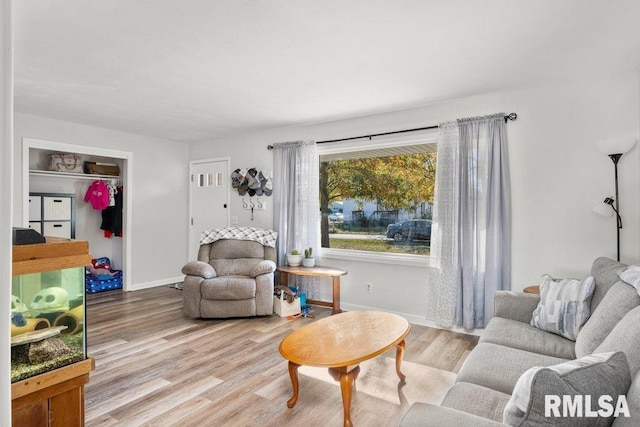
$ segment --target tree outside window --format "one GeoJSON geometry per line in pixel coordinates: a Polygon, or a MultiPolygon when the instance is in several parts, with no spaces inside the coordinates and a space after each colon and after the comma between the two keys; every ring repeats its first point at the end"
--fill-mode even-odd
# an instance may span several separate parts
{"type": "Polygon", "coordinates": [[[429,255],[431,207],[433,201],[436,161],[435,144],[428,149],[412,147],[399,150],[401,154],[385,155],[385,150],[372,150],[349,154],[345,158],[335,155],[320,155],[320,166],[321,247],[378,252],[405,253],[429,255]]]}

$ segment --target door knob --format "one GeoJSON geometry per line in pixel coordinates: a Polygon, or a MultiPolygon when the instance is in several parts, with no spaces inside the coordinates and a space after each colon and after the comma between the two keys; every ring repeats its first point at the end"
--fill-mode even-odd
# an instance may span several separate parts
{"type": "Polygon", "coordinates": [[[227,208],[227,204],[226,203],[222,206],[225,208],[227,208]]]}

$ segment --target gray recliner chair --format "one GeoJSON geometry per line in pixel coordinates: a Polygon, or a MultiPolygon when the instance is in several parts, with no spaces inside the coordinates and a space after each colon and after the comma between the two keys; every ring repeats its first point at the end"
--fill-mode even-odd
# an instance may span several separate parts
{"type": "Polygon", "coordinates": [[[184,315],[189,318],[226,318],[271,315],[273,310],[274,274],[276,267],[276,251],[274,247],[264,246],[259,242],[244,240],[224,239],[200,246],[198,260],[187,263],[182,269],[182,273],[186,275],[183,285],[183,307],[184,315]]]}

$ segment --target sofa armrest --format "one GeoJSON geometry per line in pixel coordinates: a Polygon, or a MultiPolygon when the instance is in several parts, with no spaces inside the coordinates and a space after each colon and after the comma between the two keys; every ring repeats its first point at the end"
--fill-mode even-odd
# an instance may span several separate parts
{"type": "Polygon", "coordinates": [[[261,261],[253,267],[249,275],[254,278],[260,275],[276,272],[276,264],[272,261],[266,260],[261,261]]]}
{"type": "Polygon", "coordinates": [[[528,293],[511,291],[499,291],[495,293],[494,302],[494,316],[518,321],[529,324],[532,318],[533,312],[536,308],[540,300],[540,295],[528,293]]]}
{"type": "Polygon", "coordinates": [[[456,427],[463,426],[486,427],[496,427],[500,426],[504,427],[504,424],[485,418],[451,408],[434,405],[426,403],[413,403],[409,410],[404,416],[400,423],[400,427],[456,427]]]}
{"type": "Polygon", "coordinates": [[[198,276],[207,279],[213,278],[217,276],[215,269],[209,264],[201,261],[192,261],[184,265],[182,269],[182,273],[186,275],[198,276]]]}

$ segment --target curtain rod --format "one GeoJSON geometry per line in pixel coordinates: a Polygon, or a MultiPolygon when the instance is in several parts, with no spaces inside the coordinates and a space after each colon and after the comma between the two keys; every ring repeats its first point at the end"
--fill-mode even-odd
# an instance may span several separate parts
{"type": "MultiPolygon", "coordinates": [[[[317,141],[316,144],[328,143],[346,141],[364,138],[368,138],[370,140],[375,137],[411,132],[425,130],[436,129],[440,127],[437,125],[424,127],[387,132],[353,137],[351,137],[331,140],[317,141]]],[[[504,116],[505,123],[510,120],[514,122],[517,118],[517,114],[513,112],[509,114],[504,116]]],[[[268,145],[266,149],[271,150],[275,147],[272,145],[268,145]]]]}

